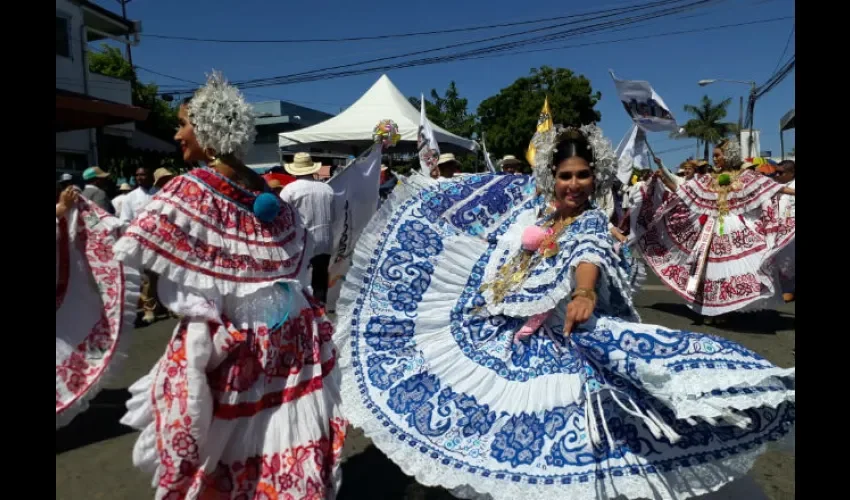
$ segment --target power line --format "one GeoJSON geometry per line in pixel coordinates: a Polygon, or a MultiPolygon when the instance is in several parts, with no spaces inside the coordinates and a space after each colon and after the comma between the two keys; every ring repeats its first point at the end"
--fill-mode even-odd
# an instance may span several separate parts
{"type": "Polygon", "coordinates": [[[712,31],[734,27],[750,26],[756,24],[776,22],[793,18],[793,16],[785,16],[783,17],[771,18],[746,22],[729,24],[696,29],[691,29],[624,38],[567,45],[555,47],[518,51],[507,54],[487,55],[478,57],[470,58],[470,60],[491,58],[540,52],[563,50],[592,46],[602,45],[670,36],[674,36],[712,31]]]}
{"type": "Polygon", "coordinates": [[[656,152],[656,155],[673,152],[685,150],[689,150],[693,149],[694,145],[689,145],[685,146],[682,146],[668,149],[656,152]]]}
{"type": "MultiPolygon", "coordinates": [[[[277,77],[249,80],[233,83],[237,84],[249,84],[260,81],[266,81],[274,79],[287,79],[321,72],[346,68],[407,57],[415,56],[483,43],[503,40],[505,38],[531,34],[599,19],[613,17],[631,11],[644,10],[648,8],[671,3],[681,3],[681,0],[667,0],[662,2],[657,2],[633,9],[618,8],[604,11],[599,15],[589,19],[565,22],[550,26],[492,37],[470,41],[451,44],[439,47],[366,60],[347,64],[328,67],[277,77]]],[[[526,40],[529,42],[537,40],[539,37],[526,40]]],[[[548,36],[558,35],[560,32],[548,36]]],[[[699,3],[712,0],[703,0],[699,3]]]]}
{"type": "MultiPolygon", "coordinates": [[[[693,29],[660,33],[649,35],[623,38],[617,39],[560,46],[547,48],[482,55],[474,57],[468,57],[463,60],[469,60],[504,57],[524,54],[529,53],[572,49],[590,46],[603,45],[654,38],[692,34],[745,26],[750,26],[754,24],[759,24],[782,21],[792,18],[793,16],[782,17],[763,19],[740,23],[735,23],[698,29],[693,29]]],[[[368,68],[362,71],[365,72],[379,71],[385,69],[399,69],[394,67],[368,68]]],[[[195,90],[184,90],[165,92],[161,93],[170,93],[179,94],[190,93],[195,90]]],[[[276,85],[285,85],[291,82],[284,82],[276,85]]]]}
{"type": "MultiPolygon", "coordinates": [[[[444,34],[469,32],[552,22],[558,20],[571,19],[584,16],[590,16],[607,10],[600,10],[561,16],[541,18],[532,20],[503,23],[437,30],[380,35],[336,38],[292,39],[225,39],[190,37],[173,35],[151,34],[145,34],[146,37],[160,39],[197,42],[243,44],[284,44],[307,43],[332,43],[391,39],[444,34]]],[[[654,2],[654,4],[664,4],[675,0],[654,2]]]]}
{"type": "Polygon", "coordinates": [[[795,30],[796,23],[794,23],[789,34],[782,52],[778,59],[776,64],[772,72],[775,74],[779,68],[782,61],[787,51],[794,34],[795,30]]]}
{"type": "Polygon", "coordinates": [[[459,60],[478,59],[486,56],[497,57],[523,46],[555,41],[571,37],[598,32],[610,31],[611,27],[627,24],[632,24],[649,19],[654,19],[661,16],[652,14],[637,19],[633,18],[623,20],[613,21],[587,27],[582,27],[546,36],[495,45],[453,54],[425,58],[400,62],[387,65],[330,73],[300,76],[300,74],[283,76],[249,83],[244,86],[270,86],[284,84],[301,83],[318,80],[336,78],[380,71],[435,64],[459,60]]]}
{"type": "MultiPolygon", "coordinates": [[[[437,48],[330,67],[286,75],[233,82],[231,83],[240,88],[252,88],[296,83],[349,76],[379,71],[439,63],[470,58],[486,54],[510,50],[526,45],[553,41],[578,35],[604,31],[614,27],[675,15],[711,2],[714,0],[701,0],[687,4],[639,15],[571,29],[512,42],[498,44],[458,53],[406,61],[380,66],[342,71],[332,73],[331,70],[349,68],[366,64],[444,50],[461,46],[495,40],[502,40],[505,36],[446,46],[437,48]]],[[[610,17],[617,14],[609,14],[599,18],[610,17]]],[[[542,31],[539,28],[528,32],[542,31]]],[[[562,23],[566,25],[576,23],[562,23]]],[[[529,33],[523,32],[514,35],[529,33]]]]}

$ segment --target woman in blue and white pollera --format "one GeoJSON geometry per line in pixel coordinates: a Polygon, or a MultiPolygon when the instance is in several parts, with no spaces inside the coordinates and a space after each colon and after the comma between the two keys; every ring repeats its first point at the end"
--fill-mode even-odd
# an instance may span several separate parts
{"type": "Polygon", "coordinates": [[[633,305],[631,262],[609,235],[607,216],[596,207],[596,200],[610,190],[616,160],[608,142],[594,125],[538,133],[533,140],[537,153],[533,176],[469,176],[423,189],[397,189],[363,232],[340,299],[338,336],[343,374],[343,413],[403,470],[425,485],[446,487],[459,497],[505,499],[686,498],[709,494],[742,477],[769,443],[794,439],[794,369],[779,368],[744,347],[721,338],[641,324],[633,305]]]}

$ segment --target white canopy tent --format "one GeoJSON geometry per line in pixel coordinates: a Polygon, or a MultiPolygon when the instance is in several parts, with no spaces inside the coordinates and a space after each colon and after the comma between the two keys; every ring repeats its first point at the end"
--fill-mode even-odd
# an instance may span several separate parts
{"type": "MultiPolygon", "coordinates": [[[[279,147],[288,147],[308,144],[316,148],[320,142],[324,149],[342,149],[353,146],[365,147],[372,142],[372,130],[382,119],[392,119],[398,126],[402,141],[411,141],[416,144],[421,110],[415,108],[386,75],[382,75],[372,87],[342,113],[318,124],[299,130],[279,134],[279,147]]],[[[478,150],[478,145],[475,141],[455,135],[432,123],[430,124],[442,151],[460,153],[478,150]]]]}

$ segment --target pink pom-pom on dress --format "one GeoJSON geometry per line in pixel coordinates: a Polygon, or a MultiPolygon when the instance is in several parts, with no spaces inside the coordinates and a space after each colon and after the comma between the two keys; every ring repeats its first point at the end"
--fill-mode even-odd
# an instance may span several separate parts
{"type": "Polygon", "coordinates": [[[542,242],[547,234],[547,230],[535,225],[533,225],[528,227],[524,230],[521,238],[522,248],[527,251],[533,252],[538,250],[542,242]]]}

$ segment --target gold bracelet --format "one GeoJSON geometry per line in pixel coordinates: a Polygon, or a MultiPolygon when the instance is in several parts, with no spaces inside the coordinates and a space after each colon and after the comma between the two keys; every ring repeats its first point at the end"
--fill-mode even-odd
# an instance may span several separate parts
{"type": "Polygon", "coordinates": [[[582,297],[590,299],[595,305],[597,299],[597,295],[594,290],[585,288],[579,288],[572,293],[571,298],[574,299],[577,297],[582,297]]]}

